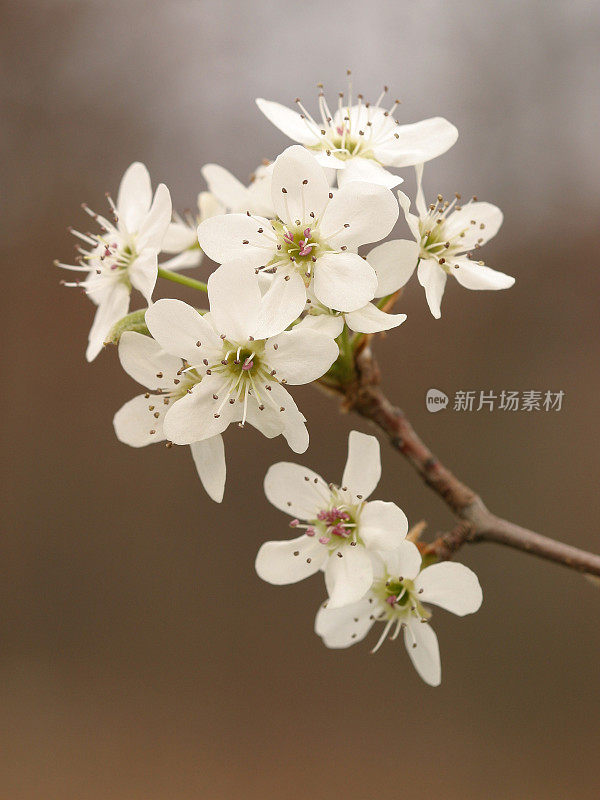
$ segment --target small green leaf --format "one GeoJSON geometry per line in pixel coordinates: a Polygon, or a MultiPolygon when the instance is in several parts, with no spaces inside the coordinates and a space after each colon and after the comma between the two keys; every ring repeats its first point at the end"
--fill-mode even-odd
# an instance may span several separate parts
{"type": "Polygon", "coordinates": [[[145,321],[146,307],[130,313],[117,322],[112,328],[107,338],[105,343],[118,345],[120,339],[122,334],[127,331],[132,331],[149,336],[150,334],[145,321]]]}

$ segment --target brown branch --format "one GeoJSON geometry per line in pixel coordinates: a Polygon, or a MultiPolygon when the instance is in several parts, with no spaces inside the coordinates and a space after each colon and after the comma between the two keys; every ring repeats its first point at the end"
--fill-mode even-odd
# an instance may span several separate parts
{"type": "Polygon", "coordinates": [[[417,434],[402,410],[391,404],[380,388],[380,372],[366,341],[356,358],[356,381],[337,390],[344,396],[343,405],[345,409],[354,411],[377,425],[388,437],[392,446],[404,456],[423,479],[448,505],[459,521],[453,530],[440,536],[433,542],[425,546],[425,552],[447,560],[466,542],[496,542],[555,562],[587,574],[600,576],[600,556],[568,545],[539,534],[498,517],[489,511],[479,496],[440,462],[417,434]]]}

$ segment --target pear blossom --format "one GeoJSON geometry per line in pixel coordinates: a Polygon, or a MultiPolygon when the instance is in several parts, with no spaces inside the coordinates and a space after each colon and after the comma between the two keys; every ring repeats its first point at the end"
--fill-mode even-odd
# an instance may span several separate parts
{"type": "Polygon", "coordinates": [[[391,314],[383,311],[372,302],[353,312],[341,312],[328,308],[319,302],[309,289],[307,301],[307,313],[299,325],[326,333],[336,338],[341,334],[345,323],[351,331],[362,333],[374,333],[389,330],[402,324],[407,318],[406,314],[391,314]]]}
{"type": "Polygon", "coordinates": [[[360,244],[378,241],[388,235],[397,220],[400,210],[389,189],[368,182],[353,182],[332,193],[324,170],[307,150],[299,146],[292,146],[279,156],[274,164],[271,188],[276,218],[270,219],[251,213],[218,216],[204,221],[198,228],[198,238],[202,248],[210,258],[221,264],[236,259],[241,269],[266,270],[274,274],[271,290],[278,303],[288,308],[294,317],[298,317],[305,307],[308,289],[312,288],[318,300],[326,306],[348,312],[359,310],[374,297],[377,281],[375,270],[355,252],[360,244]]]}
{"type": "Polygon", "coordinates": [[[339,351],[336,342],[325,334],[310,330],[285,330],[294,319],[285,308],[279,305],[271,292],[261,295],[256,275],[232,263],[221,267],[210,276],[208,283],[210,313],[202,315],[182,301],[169,299],[159,300],[145,312],[149,331],[166,353],[182,359],[187,363],[183,373],[200,377],[173,406],[165,417],[163,427],[165,436],[176,444],[193,444],[221,434],[232,422],[250,423],[269,438],[282,434],[295,452],[303,452],[309,446],[304,416],[300,413],[285,386],[310,382],[322,376],[336,359],[339,351]]]}
{"type": "Polygon", "coordinates": [[[162,252],[174,255],[169,259],[161,263],[161,266],[173,270],[195,267],[201,263],[203,254],[197,239],[197,226],[205,219],[224,213],[225,208],[214,194],[209,191],[199,192],[197,199],[197,213],[186,212],[183,216],[176,213],[173,214],[173,219],[168,228],[162,243],[162,252]]]}
{"type": "Polygon", "coordinates": [[[89,336],[86,357],[90,362],[98,355],[112,326],[128,312],[131,289],[136,288],[150,304],[158,272],[158,254],[171,219],[171,197],[165,184],[159,184],[153,199],[149,172],[141,162],[134,162],[126,171],[120,183],[116,205],[108,198],[115,217],[114,224],[83,206],[101,227],[101,234],[72,232],[91,249],[78,248],[81,255],[81,265],[69,265],[57,262],[58,266],[75,271],[87,272],[84,281],[64,284],[68,286],[80,286],[98,307],[89,336]]]}
{"type": "Polygon", "coordinates": [[[224,209],[219,213],[230,212],[250,212],[270,219],[276,216],[272,199],[271,184],[274,165],[267,161],[262,164],[254,171],[250,185],[246,187],[238,179],[222,166],[215,164],[208,164],[203,167],[201,172],[208,185],[209,190],[224,209]]]}
{"type": "Polygon", "coordinates": [[[448,275],[453,276],[463,287],[473,290],[497,290],[509,288],[515,283],[515,278],[485,265],[483,261],[473,259],[469,251],[477,250],[497,233],[502,223],[503,217],[501,210],[492,204],[471,199],[464,205],[460,205],[460,194],[449,203],[439,194],[435,203],[426,205],[422,188],[422,164],[417,170],[417,184],[416,207],[418,216],[410,212],[410,199],[399,190],[399,201],[415,241],[401,240],[387,242],[373,249],[366,257],[378,274],[378,292],[384,286],[388,293],[395,291],[407,282],[418,263],[417,274],[419,282],[425,290],[427,302],[434,318],[441,318],[441,303],[448,275]]]}
{"type": "Polygon", "coordinates": [[[299,537],[286,541],[268,541],[261,546],[256,559],[256,571],[263,580],[276,585],[295,583],[323,569],[329,598],[328,608],[336,608],[357,602],[370,590],[374,579],[374,555],[384,555],[391,550],[407,575],[417,572],[421,557],[417,547],[406,539],[408,523],[404,512],[392,502],[367,501],[379,481],[381,470],[379,443],[375,437],[353,431],[349,434],[348,457],[340,486],[326,483],[319,475],[300,465],[284,462],[273,465],[266,474],[264,485],[266,497],[275,507],[295,517],[289,525],[304,531],[299,537]]]}
{"type": "MultiPolygon", "coordinates": [[[[195,370],[188,370],[183,360],[164,351],[158,342],[147,336],[127,330],[121,335],[118,352],[122,367],[136,381],[146,387],[147,391],[127,402],[116,414],[113,421],[118,440],[132,447],[141,447],[165,440],[164,422],[175,406],[202,378],[195,370]]],[[[225,485],[226,469],[223,440],[220,434],[205,440],[190,443],[193,459],[203,485],[210,497],[217,502],[221,502],[225,485]]]]}
{"type": "Polygon", "coordinates": [[[358,103],[353,104],[351,84],[345,102],[343,93],[339,93],[337,107],[332,114],[319,84],[318,104],[320,119],[314,119],[297,98],[299,113],[278,103],[259,98],[256,102],[263,114],[288,137],[314,152],[321,165],[338,169],[338,185],[355,180],[377,183],[391,189],[403,182],[401,178],[389,172],[386,167],[400,168],[426,162],[446,152],[457,140],[458,132],[454,125],[440,117],[430,118],[417,123],[401,125],[393,116],[399,104],[397,99],[389,109],[380,106],[387,91],[387,86],[374,105],[364,101],[362,94],[357,96],[358,103]]]}
{"type": "Polygon", "coordinates": [[[358,602],[338,608],[327,601],[319,609],[315,622],[315,631],[329,648],[346,648],[364,639],[376,622],[385,623],[382,632],[372,652],[376,652],[389,634],[395,640],[402,630],[407,651],[418,674],[428,685],[437,686],[441,681],[441,667],[438,640],[430,624],[431,612],[424,604],[431,603],[459,616],[475,613],[482,603],[482,591],[476,574],[462,564],[451,562],[437,563],[422,569],[418,562],[409,567],[393,552],[375,566],[376,575],[372,588],[358,602]]]}

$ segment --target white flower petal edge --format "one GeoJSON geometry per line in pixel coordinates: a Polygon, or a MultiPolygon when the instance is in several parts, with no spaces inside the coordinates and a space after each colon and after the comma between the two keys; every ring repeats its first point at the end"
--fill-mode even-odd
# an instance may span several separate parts
{"type": "Polygon", "coordinates": [[[284,584],[312,574],[317,561],[324,573],[330,609],[353,603],[368,593],[374,579],[373,558],[385,557],[395,548],[397,561],[412,569],[417,555],[415,571],[420,563],[417,546],[405,540],[408,524],[404,513],[392,503],[367,502],[366,498],[374,489],[380,477],[379,445],[376,438],[354,431],[349,435],[349,454],[341,486],[327,485],[321,477],[303,467],[287,463],[280,463],[270,467],[265,479],[265,495],[276,507],[294,516],[290,525],[306,532],[292,543],[269,542],[262,546],[257,556],[256,567],[259,576],[272,583],[284,584]],[[306,562],[300,568],[298,560],[306,562]]]}
{"type": "Polygon", "coordinates": [[[398,558],[398,552],[386,554],[383,562],[374,557],[374,582],[372,588],[358,602],[342,607],[335,607],[328,601],[322,604],[316,616],[315,631],[329,648],[345,648],[362,640],[377,622],[383,622],[383,629],[372,651],[376,652],[388,636],[395,640],[403,632],[406,649],[417,672],[428,685],[437,686],[441,681],[441,665],[438,640],[429,622],[432,613],[421,604],[432,603],[461,616],[478,611],[482,601],[481,587],[474,573],[462,564],[451,562],[437,563],[420,571],[420,555],[417,548],[406,540],[404,546],[411,545],[417,553],[417,557],[407,555],[398,558]]]}
{"type": "MultiPolygon", "coordinates": [[[[164,423],[168,416],[201,378],[192,371],[185,371],[182,359],[165,352],[156,340],[138,333],[129,331],[122,334],[119,344],[119,358],[124,369],[132,378],[147,387],[149,391],[130,400],[115,415],[113,423],[118,440],[132,447],[142,447],[165,440],[164,423]]],[[[202,483],[209,496],[217,502],[222,502],[226,473],[223,439],[218,435],[201,442],[191,442],[192,456],[202,483]]]]}
{"type": "Polygon", "coordinates": [[[350,431],[348,439],[348,455],[342,478],[342,485],[355,494],[360,495],[366,500],[372,493],[378,484],[381,477],[381,468],[380,445],[376,437],[356,431],[350,431]]]}
{"type": "Polygon", "coordinates": [[[219,504],[223,498],[226,479],[226,465],[223,438],[218,435],[200,442],[191,443],[190,447],[195,466],[201,481],[209,497],[219,504]]]}
{"type": "Polygon", "coordinates": [[[342,312],[329,308],[318,300],[315,294],[309,291],[309,296],[307,300],[306,315],[297,326],[301,328],[310,328],[327,334],[336,339],[342,333],[345,321],[351,331],[362,333],[375,333],[391,329],[400,325],[406,320],[406,314],[392,314],[382,311],[373,303],[369,303],[351,312],[342,312]]]}
{"type": "Polygon", "coordinates": [[[188,212],[183,216],[173,213],[174,220],[170,225],[163,240],[161,249],[165,253],[175,254],[169,259],[161,263],[161,266],[171,270],[178,270],[198,266],[201,262],[203,254],[197,239],[197,227],[204,220],[225,213],[226,208],[213,193],[205,191],[199,193],[197,199],[198,212],[194,215],[188,212]]]}
{"type": "Polygon", "coordinates": [[[218,164],[206,164],[201,171],[211,192],[219,202],[221,209],[218,213],[231,212],[249,212],[269,219],[275,216],[271,196],[271,182],[273,169],[273,165],[262,165],[255,170],[252,182],[247,188],[240,181],[227,170],[218,164]]]}
{"type": "Polygon", "coordinates": [[[372,303],[368,303],[364,307],[353,312],[349,312],[345,314],[346,323],[352,331],[362,333],[374,333],[389,330],[402,324],[407,318],[407,314],[392,314],[382,311],[372,303]]]}
{"type": "Polygon", "coordinates": [[[483,598],[482,589],[474,572],[460,563],[448,561],[434,564],[424,569],[415,580],[415,588],[422,601],[434,604],[458,616],[474,613],[480,608],[483,598]]]}
{"type": "Polygon", "coordinates": [[[378,281],[375,297],[382,297],[392,294],[405,285],[412,275],[416,268],[419,256],[419,246],[417,242],[406,240],[392,240],[379,245],[371,250],[367,256],[368,263],[372,266],[376,273],[378,281]]]}

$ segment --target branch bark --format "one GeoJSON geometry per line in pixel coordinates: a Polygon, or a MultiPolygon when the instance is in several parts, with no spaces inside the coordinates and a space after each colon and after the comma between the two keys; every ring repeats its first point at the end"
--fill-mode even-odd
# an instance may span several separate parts
{"type": "Polygon", "coordinates": [[[418,435],[401,409],[393,405],[381,390],[379,368],[367,344],[356,355],[356,380],[338,390],[343,396],[344,409],[356,412],[376,425],[386,434],[392,446],[405,457],[422,478],[446,503],[458,519],[457,525],[450,532],[439,535],[437,539],[424,547],[424,551],[441,559],[449,559],[464,543],[494,542],[547,559],[586,574],[600,576],[600,556],[560,542],[517,525],[490,512],[476,492],[461,481],[436,457],[418,435]]]}

